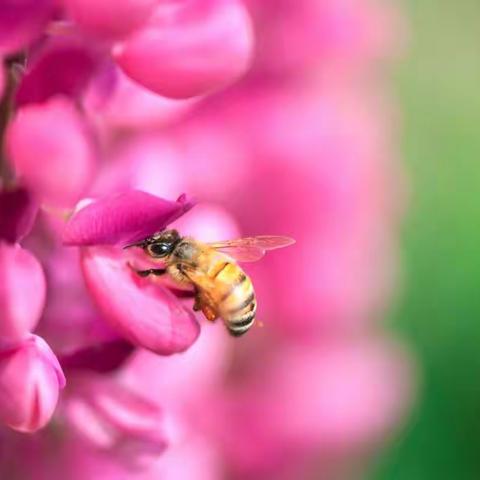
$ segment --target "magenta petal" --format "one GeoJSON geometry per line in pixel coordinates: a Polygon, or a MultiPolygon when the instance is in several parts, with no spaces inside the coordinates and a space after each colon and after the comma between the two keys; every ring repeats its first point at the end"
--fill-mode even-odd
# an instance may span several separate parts
{"type": "Polygon", "coordinates": [[[19,85],[16,94],[16,102],[19,106],[29,103],[41,103],[53,96],[60,94],[76,98],[82,93],[95,70],[98,64],[97,54],[83,42],[74,39],[62,38],[61,41],[51,42],[29,63],[28,68],[19,85]]]}
{"type": "Polygon", "coordinates": [[[53,12],[54,8],[54,0],[2,0],[0,3],[0,55],[13,53],[28,45],[32,41],[39,36],[53,12]]]}
{"type": "Polygon", "coordinates": [[[135,349],[131,343],[123,339],[111,340],[91,346],[84,347],[73,352],[60,357],[60,362],[63,368],[73,370],[84,370],[105,373],[117,370],[129,357],[135,349]]]}
{"type": "Polygon", "coordinates": [[[17,175],[42,202],[54,207],[66,207],[73,206],[89,186],[96,164],[91,138],[83,118],[73,103],[64,97],[53,97],[43,104],[30,104],[20,108],[8,126],[5,140],[8,157],[17,175]]]}
{"type": "Polygon", "coordinates": [[[153,461],[164,451],[167,446],[163,413],[159,406],[148,397],[144,397],[124,386],[119,382],[100,376],[90,375],[76,376],[71,391],[65,402],[65,412],[67,421],[85,440],[98,449],[107,452],[119,461],[124,462],[133,467],[147,466],[146,462],[153,461]]]}
{"type": "Polygon", "coordinates": [[[4,92],[6,80],[6,78],[3,62],[0,56],[0,97],[2,97],[4,92]]]}
{"type": "Polygon", "coordinates": [[[192,208],[193,203],[183,195],[175,202],[169,201],[138,190],[132,190],[127,192],[102,198],[86,206],[73,215],[66,225],[63,235],[63,242],[67,245],[80,245],[84,246],[101,245],[123,245],[141,240],[161,230],[192,208]]]}
{"type": "Polygon", "coordinates": [[[14,243],[20,240],[30,232],[36,217],[38,210],[38,205],[27,190],[23,188],[18,188],[14,190],[4,191],[0,192],[0,240],[4,240],[11,243],[14,243]]]}
{"type": "Polygon", "coordinates": [[[201,95],[230,83],[246,71],[250,64],[253,42],[253,35],[250,19],[245,7],[240,1],[234,0],[183,1],[175,5],[160,3],[148,24],[132,34],[125,42],[116,46],[113,51],[117,62],[127,75],[147,88],[159,94],[174,98],[186,98],[201,95]]]}
{"type": "Polygon", "coordinates": [[[55,356],[43,339],[33,335],[15,349],[0,351],[0,421],[13,429],[24,432],[33,432],[45,426],[53,415],[58,399],[59,391],[65,384],[65,379],[62,371],[55,356]]]}
{"type": "Polygon", "coordinates": [[[70,15],[77,25],[85,31],[105,39],[111,39],[124,37],[145,22],[158,0],[63,0],[68,14],[70,15]]]}
{"type": "Polygon", "coordinates": [[[111,247],[85,249],[82,254],[82,267],[87,287],[106,321],[123,336],[134,344],[161,354],[166,355],[186,350],[195,341],[199,334],[199,326],[192,311],[184,307],[174,295],[167,289],[149,279],[143,279],[137,276],[128,265],[121,252],[111,247]]]}
{"type": "Polygon", "coordinates": [[[23,249],[18,245],[10,245],[0,242],[0,342],[14,342],[19,341],[26,337],[36,326],[44,307],[46,292],[45,278],[42,267],[36,258],[28,251],[23,249]]]}

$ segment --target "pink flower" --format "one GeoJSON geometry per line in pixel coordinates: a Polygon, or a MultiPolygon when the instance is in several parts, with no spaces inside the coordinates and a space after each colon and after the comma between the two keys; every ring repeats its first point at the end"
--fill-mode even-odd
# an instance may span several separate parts
{"type": "Polygon", "coordinates": [[[138,277],[119,252],[112,248],[103,247],[85,249],[82,258],[82,267],[88,289],[107,322],[123,336],[134,344],[164,355],[184,351],[195,341],[199,334],[199,328],[191,309],[182,306],[176,297],[167,289],[149,280],[138,277]]]}
{"type": "Polygon", "coordinates": [[[162,95],[175,98],[186,98],[204,94],[232,82],[245,72],[249,65],[252,50],[253,36],[249,18],[243,4],[236,0],[205,0],[160,4],[148,24],[128,38],[125,42],[115,46],[113,51],[116,61],[129,77],[148,88],[162,95]]]}
{"type": "Polygon", "coordinates": [[[54,0],[3,0],[0,6],[0,56],[13,53],[27,46],[32,41],[41,35],[46,23],[53,14],[54,4],[54,0]]]}
{"type": "Polygon", "coordinates": [[[70,17],[85,31],[104,38],[110,39],[124,37],[140,26],[147,19],[156,3],[156,0],[117,0],[103,1],[99,2],[94,0],[62,0],[70,17]]]}
{"type": "Polygon", "coordinates": [[[37,330],[38,334],[45,338],[60,358],[63,366],[67,356],[68,360],[66,368],[74,364],[94,364],[99,368],[110,362],[110,351],[105,351],[104,346],[119,340],[119,335],[103,321],[100,314],[95,307],[86,287],[80,266],[80,249],[64,248],[59,245],[52,250],[43,253],[44,263],[48,284],[46,307],[37,330]]]}
{"type": "Polygon", "coordinates": [[[0,242],[0,344],[20,341],[26,337],[36,326],[44,307],[46,292],[45,277],[41,266],[38,261],[31,253],[17,245],[10,245],[0,242]]]}
{"type": "Polygon", "coordinates": [[[119,462],[126,463],[128,467],[145,468],[162,454],[167,445],[163,413],[157,404],[125,387],[119,382],[99,376],[89,375],[76,375],[72,382],[72,387],[67,393],[63,408],[67,421],[84,440],[97,450],[106,452],[111,456],[115,456],[119,462]]]}
{"type": "Polygon", "coordinates": [[[113,65],[108,64],[94,77],[83,99],[84,105],[90,117],[95,124],[109,132],[113,129],[148,129],[166,126],[177,121],[189,111],[196,103],[198,99],[172,99],[157,94],[133,81],[118,68],[113,65]]]}
{"type": "Polygon", "coordinates": [[[59,391],[65,384],[65,379],[60,366],[55,356],[48,346],[40,337],[31,336],[19,344],[11,347],[5,346],[0,350],[0,421],[13,429],[24,432],[33,432],[44,427],[50,419],[56,407],[59,391]]]}
{"type": "Polygon", "coordinates": [[[0,191],[0,238],[10,243],[14,243],[20,240],[30,232],[36,217],[38,209],[38,205],[29,192],[23,188],[16,188],[18,189],[0,191]]]}
{"type": "Polygon", "coordinates": [[[389,97],[384,98],[385,77],[377,62],[392,54],[399,36],[394,11],[377,0],[245,0],[249,12],[241,0],[20,0],[0,9],[0,50],[10,87],[1,101],[0,110],[13,109],[2,137],[5,155],[0,160],[0,422],[7,426],[0,433],[5,454],[0,460],[0,478],[163,480],[242,478],[350,478],[350,465],[364,465],[364,459],[402,420],[412,398],[414,371],[407,355],[378,326],[394,286],[397,234],[403,203],[389,97]],[[242,339],[230,338],[222,321],[208,322],[192,308],[193,288],[181,288],[166,276],[141,278],[134,270],[162,266],[139,249],[121,249],[168,227],[204,242],[264,234],[290,235],[298,241],[294,248],[269,253],[261,263],[241,265],[253,281],[258,305],[258,324],[242,339]],[[201,198],[200,206],[183,216],[193,204],[182,192],[201,198]],[[69,378],[68,389],[58,396],[64,381],[59,362],[69,378]],[[232,87],[208,96],[237,80],[251,66],[248,75],[232,87]],[[37,435],[19,435],[11,429],[32,432],[45,426],[37,435]],[[253,23],[257,40],[253,60],[253,23]]]}
{"type": "Polygon", "coordinates": [[[403,352],[393,345],[381,341],[361,340],[356,341],[331,341],[324,344],[302,344],[285,348],[264,359],[250,378],[251,383],[244,383],[231,389],[226,405],[225,418],[221,421],[210,419],[214,428],[219,428],[222,433],[220,441],[240,478],[257,473],[274,478],[286,468],[290,473],[287,478],[301,478],[302,468],[317,456],[346,458],[379,441],[402,416],[411,393],[410,370],[403,352]],[[229,428],[222,428],[223,422],[228,422],[229,428]]]}
{"type": "Polygon", "coordinates": [[[6,83],[5,72],[3,64],[3,62],[0,56],[0,96],[2,96],[4,92],[5,84],[6,83]]]}
{"type": "Polygon", "coordinates": [[[134,189],[165,198],[177,198],[181,193],[189,190],[185,175],[181,165],[182,155],[177,145],[168,138],[160,135],[136,135],[131,141],[126,141],[116,147],[106,164],[97,177],[91,193],[93,197],[113,193],[124,193],[129,190],[134,189]]]}
{"type": "Polygon", "coordinates": [[[91,142],[86,129],[83,119],[69,100],[61,97],[56,97],[43,104],[29,105],[21,108],[10,123],[6,137],[6,143],[8,155],[17,175],[38,197],[40,201],[55,207],[68,207],[73,205],[87,189],[95,168],[95,160],[91,142]]]}
{"type": "Polygon", "coordinates": [[[194,205],[183,194],[174,203],[141,191],[132,190],[124,193],[110,196],[97,200],[81,209],[70,219],[66,226],[63,237],[64,245],[124,245],[144,239],[163,229],[170,223],[188,211],[194,205]]]}
{"type": "Polygon", "coordinates": [[[284,76],[287,71],[293,72],[297,69],[306,69],[328,71],[335,69],[348,72],[371,66],[372,62],[382,57],[390,56],[401,42],[399,16],[395,5],[375,0],[346,0],[339,2],[335,0],[324,0],[320,2],[301,0],[295,2],[291,0],[247,0],[253,16],[262,32],[261,46],[256,57],[256,71],[263,73],[268,70],[284,76]]]}
{"type": "MultiPolygon", "coordinates": [[[[82,39],[73,35],[66,38],[56,38],[50,39],[37,48],[28,63],[26,70],[20,80],[15,96],[16,103],[19,107],[29,103],[42,103],[57,95],[62,95],[76,99],[80,98],[97,68],[101,58],[100,54],[95,46],[87,43],[82,39]]],[[[44,113],[46,122],[49,117],[49,113],[44,113]]]]}

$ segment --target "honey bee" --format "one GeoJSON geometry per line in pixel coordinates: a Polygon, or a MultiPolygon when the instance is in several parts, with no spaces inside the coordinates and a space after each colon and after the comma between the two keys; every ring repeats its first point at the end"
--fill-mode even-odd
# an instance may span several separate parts
{"type": "Polygon", "coordinates": [[[254,324],[257,307],[255,292],[251,280],[236,262],[249,262],[256,261],[263,257],[266,251],[288,246],[295,243],[293,239],[281,236],[260,236],[210,243],[204,243],[189,237],[183,237],[175,230],[168,230],[157,233],[140,242],[129,245],[125,248],[140,247],[153,259],[161,260],[165,268],[135,271],[141,276],[168,274],[177,284],[189,284],[194,287],[195,295],[194,311],[201,310],[208,320],[213,321],[218,318],[222,318],[230,334],[234,336],[240,336],[247,332],[254,324]]]}

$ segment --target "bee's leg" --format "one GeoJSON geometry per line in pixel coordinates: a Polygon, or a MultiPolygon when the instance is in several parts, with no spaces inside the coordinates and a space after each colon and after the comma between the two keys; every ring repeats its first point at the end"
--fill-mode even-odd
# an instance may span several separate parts
{"type": "Polygon", "coordinates": [[[199,293],[198,289],[195,286],[195,290],[194,295],[195,293],[193,309],[194,311],[198,311],[202,310],[202,300],[199,293]]]}
{"type": "Polygon", "coordinates": [[[140,270],[136,270],[131,267],[133,271],[142,277],[146,277],[150,275],[159,276],[163,275],[168,271],[165,269],[156,269],[140,270]]]}
{"type": "Polygon", "coordinates": [[[195,311],[199,311],[203,308],[202,307],[200,300],[199,301],[198,297],[195,297],[194,305],[193,306],[193,310],[195,311]]]}
{"type": "Polygon", "coordinates": [[[218,315],[216,311],[210,306],[206,304],[203,304],[201,308],[202,311],[207,320],[212,321],[216,320],[217,317],[218,319],[218,315]]]}

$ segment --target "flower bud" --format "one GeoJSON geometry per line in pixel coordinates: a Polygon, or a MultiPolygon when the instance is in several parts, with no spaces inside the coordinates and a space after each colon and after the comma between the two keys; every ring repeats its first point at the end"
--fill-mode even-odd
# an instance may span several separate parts
{"type": "Polygon", "coordinates": [[[56,406],[60,389],[65,386],[65,379],[58,361],[50,348],[42,338],[33,335],[16,347],[6,347],[0,350],[0,421],[14,430],[25,432],[34,432],[46,425],[52,416],[56,406]]]}

